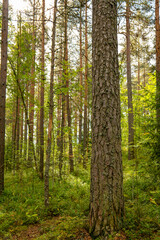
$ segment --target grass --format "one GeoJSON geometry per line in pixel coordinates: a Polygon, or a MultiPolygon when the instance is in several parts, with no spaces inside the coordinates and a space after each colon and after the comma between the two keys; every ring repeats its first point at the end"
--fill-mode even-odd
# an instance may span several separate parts
{"type": "MultiPolygon", "coordinates": [[[[5,190],[0,199],[0,236],[3,240],[4,237],[10,237],[16,232],[27,228],[28,225],[47,221],[46,219],[51,219],[55,216],[59,216],[55,224],[46,226],[43,230],[43,235],[36,239],[42,240],[53,239],[61,240],[68,239],[74,239],[80,228],[88,228],[89,201],[90,187],[89,172],[82,170],[78,170],[72,175],[66,176],[60,181],[56,178],[53,186],[51,181],[50,202],[50,206],[47,210],[44,206],[44,185],[32,171],[28,173],[24,171],[15,175],[15,176],[11,173],[6,173],[5,178],[5,190]]],[[[160,190],[157,183],[152,181],[152,178],[146,170],[146,163],[141,160],[141,163],[135,171],[135,163],[132,161],[124,161],[124,186],[125,208],[125,215],[123,232],[124,232],[128,240],[149,239],[153,239],[157,240],[160,235],[160,207],[160,190]]]]}
{"type": "Polygon", "coordinates": [[[37,223],[47,218],[55,216],[60,215],[64,217],[69,216],[74,222],[79,220],[79,224],[82,225],[82,222],[85,222],[89,212],[89,176],[84,170],[79,177],[71,175],[60,181],[55,181],[54,186],[50,192],[50,206],[47,210],[44,206],[44,186],[37,176],[33,176],[33,173],[28,174],[24,173],[19,175],[14,176],[10,173],[6,174],[5,179],[5,190],[3,194],[0,199],[0,237],[9,236],[15,231],[15,228],[22,226],[22,227],[30,224],[37,223]]]}

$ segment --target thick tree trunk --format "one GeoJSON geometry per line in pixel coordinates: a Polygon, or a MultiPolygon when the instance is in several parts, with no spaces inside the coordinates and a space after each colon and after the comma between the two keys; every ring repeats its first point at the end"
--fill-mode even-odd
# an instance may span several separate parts
{"type": "Polygon", "coordinates": [[[1,140],[0,149],[0,194],[3,192],[4,188],[4,166],[5,146],[5,112],[6,92],[6,88],[7,68],[7,49],[8,29],[8,0],[3,0],[2,20],[2,29],[1,48],[1,63],[0,82],[0,142],[1,140]]]}
{"type": "Polygon", "coordinates": [[[43,175],[44,161],[44,85],[45,77],[44,60],[44,56],[45,48],[44,50],[45,38],[45,0],[43,0],[42,3],[43,3],[42,6],[42,48],[41,65],[41,98],[40,107],[41,105],[40,114],[40,178],[43,179],[43,175]]]}
{"type": "Polygon", "coordinates": [[[87,166],[86,167],[87,161],[87,133],[88,135],[87,126],[87,119],[88,97],[88,38],[87,34],[88,30],[88,24],[87,20],[88,22],[87,15],[87,0],[86,0],[85,13],[85,89],[84,106],[84,131],[83,148],[83,167],[86,168],[87,166]]]}
{"type": "MultiPolygon", "coordinates": [[[[53,124],[53,116],[54,104],[53,100],[54,92],[53,94],[54,80],[54,69],[55,51],[55,45],[56,27],[56,22],[57,4],[57,0],[55,0],[54,5],[54,17],[53,21],[52,40],[52,50],[51,63],[51,67],[50,86],[50,97],[49,114],[49,118],[48,133],[48,137],[46,154],[46,158],[45,173],[45,206],[48,206],[49,204],[49,174],[50,162],[51,152],[52,138],[54,133],[53,124]]],[[[53,150],[54,152],[54,149],[53,150]]]]}
{"type": "Polygon", "coordinates": [[[134,149],[134,120],[133,109],[132,94],[132,90],[131,73],[131,65],[130,48],[130,20],[129,22],[130,15],[130,11],[129,0],[126,0],[126,34],[127,48],[126,52],[127,56],[127,80],[128,98],[128,158],[129,160],[134,159],[134,154],[135,156],[134,149]]]}
{"type": "Polygon", "coordinates": [[[159,132],[160,130],[160,31],[159,14],[159,0],[155,0],[155,19],[156,17],[155,21],[156,35],[156,104],[157,120],[157,128],[159,132]]]}
{"type": "Polygon", "coordinates": [[[119,83],[118,60],[117,31],[117,0],[93,0],[93,52],[92,50],[93,58],[93,85],[92,92],[93,96],[92,115],[92,149],[91,172],[91,186],[90,209],[90,231],[93,236],[96,237],[100,236],[100,239],[108,239],[108,235],[120,229],[122,221],[124,208],[123,195],[122,159],[121,154],[121,133],[120,118],[121,114],[120,107],[120,90],[119,83]]]}

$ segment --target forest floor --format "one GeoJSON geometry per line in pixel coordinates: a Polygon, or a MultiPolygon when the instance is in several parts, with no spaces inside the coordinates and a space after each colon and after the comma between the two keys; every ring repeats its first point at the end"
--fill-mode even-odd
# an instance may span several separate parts
{"type": "MultiPolygon", "coordinates": [[[[28,226],[28,228],[17,232],[13,235],[12,239],[15,240],[23,240],[40,239],[50,239],[51,232],[53,233],[55,228],[57,228],[59,223],[61,223],[61,217],[54,217],[54,218],[44,221],[41,223],[28,226]]],[[[71,239],[84,240],[90,240],[92,239],[86,229],[76,229],[78,230],[74,232],[75,237],[73,236],[72,235],[71,239]]],[[[54,238],[54,237],[51,239],[58,239],[58,235],[57,237],[54,238]]],[[[60,232],[60,236],[62,233],[63,232],[60,232]]],[[[55,231],[57,231],[56,229],[55,231]]]]}
{"type": "MultiPolygon", "coordinates": [[[[77,228],[73,230],[69,238],[69,232],[66,233],[66,237],[64,232],[59,230],[59,224],[61,224],[63,220],[63,217],[53,217],[53,218],[43,221],[40,223],[34,224],[24,227],[24,229],[15,229],[15,231],[10,239],[15,240],[47,240],[51,239],[54,240],[63,239],[64,236],[64,239],[73,240],[92,240],[92,239],[88,232],[85,228],[79,228],[77,225],[77,228]],[[57,232],[58,229],[59,233],[59,237],[56,233],[54,238],[54,231],[57,232]]],[[[122,233],[117,233],[113,239],[111,240],[127,240],[129,239],[124,232],[120,232],[122,233]]],[[[151,236],[150,239],[155,240],[160,240],[160,234],[157,235],[155,232],[155,235],[151,236]]],[[[140,240],[146,239],[142,237],[142,239],[140,240]]]]}
{"type": "MultiPolygon", "coordinates": [[[[52,218],[37,224],[30,225],[24,229],[22,230],[18,230],[13,233],[13,236],[9,239],[16,240],[46,240],[50,239],[54,240],[62,239],[62,236],[56,237],[51,237],[51,235],[57,227],[60,222],[61,224],[61,217],[54,217],[52,218]]],[[[74,231],[74,233],[75,234],[71,233],[71,238],[66,238],[64,239],[81,240],[92,240],[92,239],[87,230],[83,228],[84,229],[80,229],[76,228],[78,229],[74,231]]],[[[116,235],[113,239],[114,240],[126,240],[128,239],[125,234],[125,233],[122,232],[117,234],[116,235]]],[[[154,237],[153,235],[150,239],[156,240],[160,240],[160,235],[156,235],[156,233],[154,237]]],[[[61,231],[60,234],[61,236],[61,231]]],[[[67,235],[68,237],[68,232],[67,235]]]]}
{"type": "MultiPolygon", "coordinates": [[[[51,178],[50,187],[50,205],[47,209],[44,205],[44,184],[39,179],[34,172],[28,172],[22,171],[15,176],[10,172],[6,173],[5,178],[5,190],[0,199],[0,240],[28,240],[32,239],[37,240],[92,240],[88,232],[89,226],[88,222],[90,191],[90,180],[89,171],[79,170],[72,175],[65,175],[61,182],[56,175],[55,178],[54,185],[51,178]]],[[[111,240],[160,240],[160,194],[159,183],[155,181],[152,175],[150,176],[144,167],[146,162],[144,160],[137,171],[135,171],[134,163],[126,161],[124,165],[124,186],[125,212],[124,225],[121,233],[116,234],[111,240]]]]}

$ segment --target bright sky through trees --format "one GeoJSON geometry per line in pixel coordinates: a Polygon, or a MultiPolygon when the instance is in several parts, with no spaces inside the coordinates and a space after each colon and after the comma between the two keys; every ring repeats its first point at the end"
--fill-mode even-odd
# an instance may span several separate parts
{"type": "MultiPolygon", "coordinates": [[[[13,8],[14,12],[22,10],[20,11],[22,11],[28,8],[29,4],[30,6],[29,0],[10,0],[9,3],[13,8]]],[[[53,0],[46,0],[46,9],[47,9],[53,6],[53,2],[54,4],[53,0]]],[[[2,1],[2,0],[0,1],[1,3],[2,1]]]]}

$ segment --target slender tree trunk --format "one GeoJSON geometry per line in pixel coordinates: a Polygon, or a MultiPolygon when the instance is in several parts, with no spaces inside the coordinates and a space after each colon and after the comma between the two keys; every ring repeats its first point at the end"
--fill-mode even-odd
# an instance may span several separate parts
{"type": "MultiPolygon", "coordinates": [[[[20,110],[21,102],[18,86],[17,87],[17,102],[16,117],[17,121],[16,132],[16,168],[18,171],[19,167],[20,162],[19,164],[20,150],[20,110]]],[[[18,22],[19,26],[17,27],[19,27],[18,40],[18,47],[17,64],[17,79],[20,84],[21,80],[21,49],[21,14],[20,14],[18,22]]]]}
{"type": "Polygon", "coordinates": [[[40,107],[41,105],[40,114],[40,178],[43,179],[43,175],[44,161],[44,85],[45,77],[44,60],[44,56],[45,48],[44,50],[45,38],[45,0],[43,0],[42,3],[42,45],[41,68],[41,100],[40,107]]]}
{"type": "Polygon", "coordinates": [[[117,28],[117,0],[93,0],[93,49],[92,53],[93,59],[93,86],[92,91],[93,95],[92,108],[92,149],[91,172],[91,187],[90,210],[90,231],[93,237],[100,237],[101,240],[108,239],[108,236],[114,232],[119,230],[121,226],[124,208],[123,197],[122,159],[121,154],[121,133],[120,118],[121,114],[120,107],[120,95],[118,63],[117,28]]]}
{"type": "MultiPolygon", "coordinates": [[[[29,135],[31,132],[30,123],[28,117],[28,109],[26,103],[24,99],[23,91],[22,91],[19,79],[14,67],[13,62],[12,63],[11,59],[9,59],[11,67],[13,71],[17,84],[18,89],[23,105],[25,113],[25,120],[27,121],[27,125],[29,130],[29,135]]],[[[36,156],[34,148],[34,144],[32,143],[33,156],[34,156],[36,170],[38,173],[38,168],[37,163],[36,156]]],[[[27,102],[28,104],[28,101],[27,102]]]]}
{"type": "MultiPolygon", "coordinates": [[[[60,153],[62,149],[61,148],[61,131],[60,133],[61,125],[61,114],[62,98],[62,93],[60,94],[58,94],[57,103],[57,153],[58,151],[57,157],[58,155],[57,159],[59,160],[60,153]]],[[[63,52],[62,48],[63,44],[61,42],[60,55],[60,63],[59,61],[60,70],[59,68],[60,72],[58,80],[58,83],[59,89],[60,87],[62,83],[61,84],[62,76],[62,50],[63,52]]],[[[61,38],[62,40],[62,35],[61,38]]]]}
{"type": "Polygon", "coordinates": [[[0,142],[1,140],[0,149],[0,194],[3,192],[4,188],[4,167],[5,147],[5,113],[6,93],[6,88],[7,68],[7,49],[8,29],[8,0],[3,0],[2,20],[2,28],[1,47],[1,63],[0,82],[0,142]]]}
{"type": "MultiPolygon", "coordinates": [[[[74,137],[77,145],[77,128],[78,120],[77,109],[75,109],[75,115],[74,128],[74,137]]],[[[77,99],[75,98],[76,103],[77,101],[77,99]]]]}
{"type": "Polygon", "coordinates": [[[140,89],[140,30],[138,27],[138,40],[137,38],[138,43],[138,47],[137,51],[138,55],[138,92],[140,89]]]}
{"type": "Polygon", "coordinates": [[[71,112],[69,96],[69,84],[68,67],[68,38],[67,31],[68,15],[68,11],[67,7],[68,3],[68,0],[65,0],[65,38],[64,43],[65,41],[64,50],[64,61],[65,59],[64,73],[66,80],[67,96],[66,94],[67,111],[68,126],[69,144],[69,159],[70,169],[70,173],[74,171],[73,154],[72,141],[72,137],[71,120],[71,112]]]}
{"type": "MultiPolygon", "coordinates": [[[[59,108],[58,116],[59,122],[58,127],[59,125],[59,131],[58,129],[57,134],[59,137],[57,139],[57,144],[59,155],[59,174],[60,178],[62,177],[62,173],[63,159],[64,141],[64,131],[63,133],[65,122],[65,96],[63,92],[62,91],[59,101],[61,107],[61,111],[59,108]],[[61,112],[61,117],[60,114],[60,110],[61,112]]],[[[63,55],[62,51],[63,51],[62,33],[61,31],[61,42],[60,59],[60,65],[61,67],[60,72],[60,76],[61,82],[59,79],[59,83],[60,83],[62,87],[66,87],[65,86],[64,80],[62,76],[63,76],[63,68],[62,64],[63,60],[63,55]]]]}
{"type": "MultiPolygon", "coordinates": [[[[83,73],[82,69],[83,65],[82,58],[82,3],[80,0],[80,98],[79,113],[79,154],[81,155],[82,151],[82,109],[83,105],[82,101],[82,97],[83,81],[83,73]]],[[[80,157],[80,163],[81,161],[81,156],[80,157]]]]}
{"type": "Polygon", "coordinates": [[[35,81],[35,0],[33,2],[33,16],[32,29],[33,27],[32,34],[32,58],[31,75],[31,82],[30,91],[29,108],[29,121],[31,125],[30,127],[31,129],[31,134],[29,136],[29,143],[28,158],[28,162],[29,166],[32,166],[32,162],[33,158],[32,153],[32,149],[31,149],[33,141],[34,125],[34,105],[35,81]]]}
{"type": "Polygon", "coordinates": [[[83,167],[86,168],[87,160],[87,153],[86,155],[87,149],[87,133],[88,135],[87,130],[87,116],[88,100],[88,38],[87,34],[88,30],[88,25],[87,20],[88,22],[87,15],[87,0],[86,0],[85,13],[85,90],[84,107],[84,131],[83,154],[83,167]]]}
{"type": "MultiPolygon", "coordinates": [[[[36,154],[38,159],[39,159],[40,149],[40,110],[38,107],[37,112],[37,122],[36,126],[37,124],[36,129],[36,154]]],[[[40,105],[40,84],[38,81],[38,85],[37,87],[38,89],[37,88],[38,92],[37,100],[40,105]]]]}
{"type": "Polygon", "coordinates": [[[60,147],[59,162],[59,175],[61,179],[62,177],[62,169],[63,165],[64,149],[64,134],[65,118],[65,96],[62,92],[62,109],[61,124],[61,134],[60,143],[60,147]]]}
{"type": "Polygon", "coordinates": [[[23,151],[23,126],[24,128],[23,124],[24,126],[23,115],[24,111],[23,110],[23,104],[21,107],[21,122],[20,126],[21,124],[20,137],[20,157],[22,157],[23,151]]]}
{"type": "Polygon", "coordinates": [[[155,20],[156,36],[156,102],[157,102],[156,106],[157,122],[157,128],[159,132],[160,130],[160,31],[159,14],[159,0],[155,0],[155,20]]]}
{"type": "Polygon", "coordinates": [[[15,170],[15,146],[16,132],[16,107],[15,98],[14,101],[13,113],[12,122],[12,155],[13,169],[13,173],[15,170]]]}
{"type": "Polygon", "coordinates": [[[134,159],[134,154],[135,156],[134,149],[134,120],[133,109],[132,94],[132,90],[131,73],[131,65],[130,48],[130,20],[129,22],[130,14],[130,5],[129,0],[126,0],[126,32],[127,50],[126,49],[127,57],[127,79],[128,97],[128,158],[129,160],[134,159]]]}
{"type": "MultiPolygon", "coordinates": [[[[54,104],[53,100],[54,92],[53,94],[54,80],[54,71],[55,53],[55,45],[56,27],[56,22],[57,4],[57,0],[55,0],[54,3],[54,17],[53,21],[52,40],[52,50],[51,63],[51,67],[50,86],[50,97],[49,114],[49,118],[48,133],[48,137],[46,154],[46,158],[45,175],[45,206],[48,206],[49,204],[49,175],[50,161],[51,153],[52,137],[54,138],[53,133],[54,135],[53,122],[53,116],[54,104]]],[[[53,150],[54,152],[54,149],[53,150]]]]}
{"type": "Polygon", "coordinates": [[[17,124],[17,95],[15,99],[14,98],[15,102],[15,106],[13,114],[14,114],[13,119],[14,119],[13,122],[14,120],[13,125],[13,132],[12,141],[13,139],[12,147],[12,151],[13,155],[12,153],[13,169],[13,174],[15,174],[16,164],[16,140],[17,124]]]}
{"type": "MultiPolygon", "coordinates": [[[[25,113],[25,122],[24,137],[24,156],[27,162],[27,138],[28,134],[27,123],[28,118],[27,120],[26,115],[25,113]]],[[[27,111],[28,111],[28,83],[26,83],[26,91],[27,95],[26,93],[26,98],[25,103],[27,111]]]]}
{"type": "Polygon", "coordinates": [[[16,168],[18,171],[19,167],[19,157],[20,153],[19,155],[20,138],[19,139],[20,133],[20,99],[18,89],[17,90],[17,102],[16,117],[16,168]]]}

